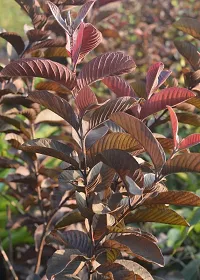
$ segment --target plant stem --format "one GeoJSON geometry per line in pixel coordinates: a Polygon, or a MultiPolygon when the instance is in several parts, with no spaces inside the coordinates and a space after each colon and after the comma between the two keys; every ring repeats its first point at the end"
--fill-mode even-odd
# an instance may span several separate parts
{"type": "Polygon", "coordinates": [[[13,267],[8,257],[1,244],[0,242],[0,251],[4,259],[7,264],[8,268],[10,271],[14,279],[15,280],[19,280],[18,276],[16,274],[16,272],[15,272],[13,267]]]}
{"type": "Polygon", "coordinates": [[[41,260],[44,247],[45,243],[45,239],[47,234],[49,230],[54,216],[61,207],[65,204],[68,199],[74,195],[74,191],[72,191],[69,195],[69,196],[65,198],[61,204],[54,210],[49,219],[49,220],[44,228],[40,243],[38,252],[36,265],[35,268],[35,274],[38,274],[41,263],[41,260]]]}

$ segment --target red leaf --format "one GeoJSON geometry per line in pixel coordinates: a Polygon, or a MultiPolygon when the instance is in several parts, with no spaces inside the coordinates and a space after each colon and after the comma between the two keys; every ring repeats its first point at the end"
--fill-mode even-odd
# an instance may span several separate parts
{"type": "Polygon", "coordinates": [[[178,120],[176,115],[173,109],[171,108],[173,107],[167,106],[167,108],[169,111],[171,121],[172,129],[174,144],[174,148],[175,150],[178,146],[179,141],[178,132],[178,120]]]}
{"type": "Polygon", "coordinates": [[[85,86],[109,76],[125,74],[130,72],[134,70],[136,66],[135,67],[135,63],[131,57],[125,55],[121,52],[110,52],[99,56],[91,60],[91,61],[84,65],[77,79],[77,83],[80,90],[82,88],[85,86]]]}
{"type": "Polygon", "coordinates": [[[100,31],[95,28],[92,24],[88,23],[86,23],[85,26],[83,33],[83,36],[82,43],[79,56],[78,63],[80,63],[87,54],[94,49],[101,43],[102,39],[102,35],[100,31]]]}
{"type": "Polygon", "coordinates": [[[146,77],[146,89],[148,97],[149,99],[151,96],[155,91],[158,87],[158,79],[161,73],[164,68],[164,64],[162,62],[158,62],[158,63],[153,64],[148,70],[146,77]]]}
{"type": "Polygon", "coordinates": [[[80,25],[80,27],[77,33],[77,35],[75,43],[72,49],[72,55],[71,53],[72,60],[74,67],[76,66],[80,52],[81,47],[82,43],[84,28],[84,24],[83,21],[80,25]]]}
{"type": "Polygon", "coordinates": [[[109,89],[115,93],[117,97],[129,96],[136,97],[136,95],[134,91],[131,87],[123,78],[116,76],[111,76],[102,80],[102,81],[109,89]]]}
{"type": "Polygon", "coordinates": [[[188,136],[180,142],[178,149],[179,147],[179,150],[186,149],[195,145],[199,144],[200,142],[200,134],[198,133],[194,134],[188,136]]]}
{"type": "Polygon", "coordinates": [[[150,115],[158,112],[165,109],[167,105],[174,106],[187,100],[195,96],[193,92],[185,88],[171,87],[172,88],[167,88],[162,90],[154,95],[148,100],[142,104],[141,113],[140,117],[143,119],[149,116],[150,115]]]}
{"type": "Polygon", "coordinates": [[[40,58],[41,59],[35,58],[29,58],[27,59],[20,59],[9,64],[0,72],[0,76],[15,77],[21,76],[22,77],[39,77],[49,79],[60,83],[69,88],[73,87],[73,83],[74,79],[73,73],[66,67],[59,63],[51,61],[51,60],[40,58]]]}
{"type": "Polygon", "coordinates": [[[77,16],[77,17],[73,23],[72,27],[73,31],[77,31],[76,30],[79,26],[81,23],[82,22],[83,22],[89,11],[90,11],[96,0],[91,0],[93,1],[89,1],[84,4],[80,10],[77,16]]]}
{"type": "Polygon", "coordinates": [[[11,32],[2,32],[1,34],[0,32],[0,37],[4,39],[12,45],[16,51],[19,56],[23,51],[25,47],[24,41],[23,40],[17,33],[11,32]]]}
{"type": "Polygon", "coordinates": [[[81,117],[84,113],[91,105],[96,104],[98,103],[95,95],[90,88],[90,87],[87,86],[80,90],[75,100],[75,102],[79,110],[81,117]]]}

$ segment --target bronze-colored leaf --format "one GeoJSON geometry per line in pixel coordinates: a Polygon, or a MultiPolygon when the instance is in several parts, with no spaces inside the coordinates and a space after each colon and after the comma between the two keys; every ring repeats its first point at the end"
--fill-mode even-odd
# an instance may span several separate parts
{"type": "Polygon", "coordinates": [[[12,62],[5,67],[0,73],[0,77],[19,77],[17,76],[26,77],[39,77],[49,79],[59,83],[65,86],[70,89],[73,88],[74,84],[74,77],[72,72],[66,67],[59,63],[51,61],[51,60],[40,58],[28,58],[26,59],[20,59],[12,62]]]}
{"type": "Polygon", "coordinates": [[[162,204],[166,204],[182,206],[200,206],[200,197],[195,194],[191,192],[183,191],[167,191],[169,192],[164,192],[158,193],[158,195],[152,198],[148,198],[144,203],[145,205],[162,204]]]}
{"type": "Polygon", "coordinates": [[[10,117],[4,115],[0,115],[0,119],[7,123],[12,125],[18,129],[25,135],[26,135],[28,139],[32,138],[30,137],[30,133],[27,126],[25,122],[19,119],[10,118],[10,117]]]}
{"type": "Polygon", "coordinates": [[[111,53],[106,53],[95,58],[88,63],[84,65],[77,79],[78,88],[80,89],[97,81],[109,76],[125,74],[130,72],[134,70],[136,66],[135,67],[135,63],[131,57],[125,55],[121,52],[109,52],[111,53]]]}
{"type": "Polygon", "coordinates": [[[62,98],[55,95],[47,91],[37,91],[33,92],[30,92],[28,96],[28,98],[35,102],[40,104],[44,106],[63,118],[65,120],[76,130],[78,130],[79,126],[78,121],[77,123],[77,118],[72,108],[67,101],[62,98]]]}
{"type": "Polygon", "coordinates": [[[54,91],[55,93],[70,94],[71,92],[71,91],[59,84],[55,82],[51,81],[42,81],[38,83],[37,83],[35,87],[36,90],[41,90],[54,91]]]}
{"type": "Polygon", "coordinates": [[[139,236],[132,234],[124,234],[116,237],[115,240],[107,240],[101,245],[105,248],[113,248],[126,252],[126,253],[157,264],[162,267],[164,264],[164,260],[160,250],[157,245],[153,242],[141,236],[139,236]]]}
{"type": "Polygon", "coordinates": [[[200,116],[194,113],[182,112],[176,114],[179,122],[182,123],[192,125],[198,127],[200,126],[200,116]]]}
{"type": "Polygon", "coordinates": [[[114,114],[109,118],[113,121],[119,125],[135,139],[145,150],[150,156],[155,167],[158,172],[162,167],[165,161],[165,155],[163,150],[161,146],[148,128],[143,122],[138,119],[123,112],[119,112],[114,114]]]}
{"type": "Polygon", "coordinates": [[[89,161],[94,160],[96,155],[106,150],[115,149],[130,151],[140,148],[140,147],[136,141],[129,135],[131,134],[123,133],[109,133],[111,134],[107,134],[103,137],[95,142],[90,148],[87,152],[87,157],[89,161]]]}
{"type": "Polygon", "coordinates": [[[24,151],[28,152],[39,153],[54,157],[69,163],[73,165],[74,167],[78,167],[78,163],[70,156],[72,152],[72,148],[62,143],[55,140],[50,139],[46,138],[40,138],[38,139],[34,139],[27,142],[22,145],[21,148],[24,151]]]}
{"type": "Polygon", "coordinates": [[[134,98],[130,97],[122,97],[114,100],[110,100],[108,101],[93,112],[90,122],[90,127],[92,128],[99,125],[103,122],[107,120],[111,114],[116,113],[114,112],[124,111],[128,110],[130,108],[136,103],[134,98]]]}
{"type": "Polygon", "coordinates": [[[162,173],[165,176],[169,174],[181,172],[200,172],[200,154],[198,153],[185,153],[183,154],[177,155],[167,161],[163,168],[162,173]]]}
{"type": "Polygon", "coordinates": [[[174,42],[175,46],[181,55],[185,57],[189,63],[190,63],[194,70],[198,70],[200,67],[200,56],[198,50],[194,45],[189,42],[183,41],[179,41],[177,40],[174,42]]]}
{"type": "Polygon", "coordinates": [[[62,229],[74,223],[81,222],[85,221],[84,220],[84,218],[81,214],[77,209],[74,210],[66,214],[56,223],[55,228],[58,229],[62,229]]]}
{"type": "Polygon", "coordinates": [[[19,56],[23,51],[25,47],[25,45],[23,40],[17,33],[13,32],[2,32],[1,34],[0,32],[0,37],[4,39],[12,45],[16,51],[19,56]]]}
{"type": "Polygon", "coordinates": [[[135,213],[132,213],[126,217],[126,223],[146,222],[152,222],[168,224],[176,225],[189,226],[189,225],[186,220],[182,217],[175,211],[166,206],[158,207],[160,205],[150,205],[146,207],[143,206],[137,209],[135,213]]]}
{"type": "Polygon", "coordinates": [[[187,17],[183,17],[181,18],[173,24],[174,27],[192,36],[197,39],[200,39],[200,28],[199,21],[196,19],[191,18],[187,17]]]}

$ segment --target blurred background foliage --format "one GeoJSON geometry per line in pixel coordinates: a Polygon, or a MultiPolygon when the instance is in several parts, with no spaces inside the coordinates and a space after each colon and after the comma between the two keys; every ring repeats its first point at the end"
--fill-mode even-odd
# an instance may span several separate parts
{"type": "MultiPolygon", "coordinates": [[[[104,11],[104,16],[98,14],[92,20],[103,33],[104,41],[102,45],[97,49],[95,54],[111,50],[121,50],[132,56],[135,60],[137,67],[136,71],[127,77],[133,84],[136,79],[144,79],[148,67],[155,62],[162,61],[165,65],[165,69],[171,69],[173,73],[172,76],[178,80],[179,84],[184,85],[183,69],[190,67],[185,60],[177,51],[173,43],[174,39],[191,41],[199,48],[198,42],[188,35],[184,35],[181,31],[177,31],[171,24],[182,16],[187,16],[195,18],[199,18],[200,6],[200,1],[192,0],[126,0],[107,5],[104,11]],[[106,13],[109,14],[110,9],[113,12],[111,16],[105,17],[106,13]]],[[[184,208],[179,209],[175,208],[179,214],[183,215],[190,224],[190,228],[149,223],[142,226],[156,235],[165,257],[166,267],[161,269],[155,267],[155,273],[165,279],[177,279],[196,280],[200,279],[200,209],[196,208],[192,209],[184,208]]],[[[33,243],[33,237],[31,237],[25,227],[9,232],[5,228],[8,218],[9,211],[14,214],[16,201],[15,201],[5,194],[6,186],[0,183],[0,237],[5,249],[9,249],[9,239],[16,246],[22,243],[33,243]]],[[[0,0],[0,29],[8,31],[13,31],[18,33],[25,38],[24,25],[31,25],[30,20],[20,9],[14,0],[0,0]]],[[[168,177],[167,186],[172,189],[193,191],[200,195],[199,184],[200,186],[200,178],[199,174],[182,173],[168,177]]],[[[59,128],[44,125],[36,134],[37,137],[47,137],[58,133],[59,128]]],[[[181,137],[195,132],[200,133],[199,127],[181,124],[179,126],[181,137]]],[[[5,65],[8,61],[5,59],[7,45],[2,38],[0,41],[0,63],[5,65]]],[[[8,144],[4,140],[5,134],[0,135],[0,156],[5,156],[9,148],[8,144]]],[[[170,136],[171,132],[169,124],[163,126],[165,136],[170,136]]],[[[98,95],[105,94],[104,87],[100,85],[96,91],[98,95]]],[[[8,170],[0,169],[0,178],[3,178],[8,170]]],[[[52,167],[58,164],[54,159],[47,164],[52,167]]],[[[194,148],[199,151],[199,146],[194,148]]]]}

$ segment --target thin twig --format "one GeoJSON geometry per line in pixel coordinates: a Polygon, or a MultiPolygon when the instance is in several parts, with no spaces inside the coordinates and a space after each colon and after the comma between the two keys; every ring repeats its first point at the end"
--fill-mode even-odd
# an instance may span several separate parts
{"type": "Polygon", "coordinates": [[[54,216],[61,207],[65,204],[68,199],[74,195],[74,191],[72,191],[69,196],[65,198],[59,206],[55,209],[51,215],[49,220],[44,228],[40,243],[38,252],[36,265],[35,268],[35,274],[38,274],[41,262],[42,255],[45,243],[45,239],[50,227],[54,216]]]}
{"type": "Polygon", "coordinates": [[[10,271],[14,279],[15,280],[19,280],[18,276],[16,274],[16,272],[15,272],[13,267],[8,257],[1,244],[1,241],[0,243],[0,251],[8,267],[8,268],[10,271]]]}

